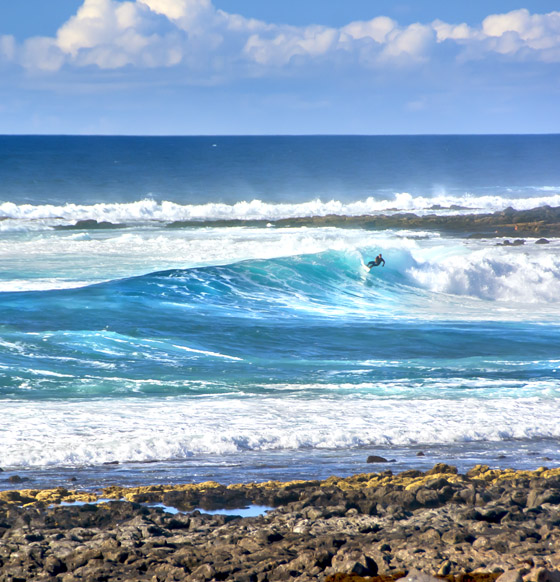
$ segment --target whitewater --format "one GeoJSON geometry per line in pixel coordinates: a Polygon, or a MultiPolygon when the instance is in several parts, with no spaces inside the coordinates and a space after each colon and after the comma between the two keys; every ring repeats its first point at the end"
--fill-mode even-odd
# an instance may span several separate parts
{"type": "Polygon", "coordinates": [[[475,238],[432,231],[277,225],[279,219],[334,215],[341,217],[398,213],[456,215],[560,204],[559,136],[511,136],[384,138],[46,138],[0,138],[0,314],[0,467],[39,486],[57,485],[74,478],[85,488],[103,484],[315,478],[380,469],[365,463],[370,453],[387,457],[390,469],[424,468],[442,460],[465,468],[482,461],[493,466],[559,466],[560,239],[509,246],[500,238],[475,238]],[[366,263],[381,252],[386,266],[367,270],[366,263]]]}

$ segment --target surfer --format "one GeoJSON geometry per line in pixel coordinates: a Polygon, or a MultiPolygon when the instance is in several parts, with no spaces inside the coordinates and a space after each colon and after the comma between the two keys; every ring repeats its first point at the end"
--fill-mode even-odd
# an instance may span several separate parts
{"type": "Polygon", "coordinates": [[[367,263],[367,267],[370,269],[373,267],[379,266],[382,263],[383,268],[385,265],[385,261],[383,258],[381,252],[375,259],[374,261],[371,261],[367,263]]]}

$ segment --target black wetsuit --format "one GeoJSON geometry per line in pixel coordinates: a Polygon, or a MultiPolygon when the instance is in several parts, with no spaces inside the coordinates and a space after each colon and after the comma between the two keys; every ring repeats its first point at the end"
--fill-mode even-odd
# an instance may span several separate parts
{"type": "Polygon", "coordinates": [[[367,265],[368,268],[370,268],[378,266],[379,266],[382,262],[384,267],[385,265],[385,261],[383,258],[375,257],[377,258],[373,261],[370,261],[367,265]]]}

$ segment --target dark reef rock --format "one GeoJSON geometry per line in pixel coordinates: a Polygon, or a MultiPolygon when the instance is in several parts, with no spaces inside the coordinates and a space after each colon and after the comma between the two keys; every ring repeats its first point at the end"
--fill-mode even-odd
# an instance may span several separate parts
{"type": "Polygon", "coordinates": [[[67,490],[0,492],[0,582],[21,580],[69,582],[97,580],[154,581],[158,582],[219,580],[270,582],[283,580],[349,582],[391,582],[408,574],[410,581],[432,580],[426,575],[443,577],[450,582],[492,582],[505,571],[503,582],[558,582],[560,561],[560,470],[542,468],[535,471],[496,471],[481,465],[461,475],[455,467],[441,463],[426,472],[411,470],[396,475],[389,471],[316,481],[270,482],[226,486],[211,482],[194,485],[104,489],[99,495],[121,500],[62,506],[50,502],[72,498],[73,492],[67,490]],[[186,508],[208,506],[232,507],[251,503],[276,506],[275,510],[257,517],[243,518],[232,515],[208,515],[199,511],[172,513],[148,504],[163,502],[186,508]]]}
{"type": "Polygon", "coordinates": [[[368,455],[366,462],[369,463],[385,463],[392,462],[387,459],[381,456],[374,455],[370,455],[369,457],[368,455]]]}
{"type": "Polygon", "coordinates": [[[509,207],[503,211],[487,214],[440,215],[434,214],[419,216],[412,213],[401,213],[378,215],[348,216],[332,215],[283,219],[274,221],[262,220],[219,220],[211,223],[191,221],[170,223],[166,226],[173,228],[190,228],[200,226],[244,226],[263,227],[271,224],[276,227],[321,226],[332,226],[342,228],[360,228],[372,230],[397,229],[418,230],[429,230],[461,236],[479,238],[488,238],[512,236],[531,238],[541,238],[545,236],[560,237],[560,207],[543,206],[528,210],[515,210],[509,207]]]}
{"type": "Polygon", "coordinates": [[[94,219],[85,219],[77,221],[74,225],[61,225],[55,226],[55,229],[60,230],[92,230],[113,229],[117,229],[127,227],[123,224],[117,224],[105,221],[100,222],[94,219]]]}

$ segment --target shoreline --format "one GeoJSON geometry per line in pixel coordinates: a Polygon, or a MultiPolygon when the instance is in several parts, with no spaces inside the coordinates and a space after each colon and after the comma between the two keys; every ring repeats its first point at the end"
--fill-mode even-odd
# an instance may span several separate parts
{"type": "Polygon", "coordinates": [[[224,485],[214,482],[185,485],[103,489],[96,494],[57,488],[49,490],[21,490],[0,492],[0,581],[31,580],[159,580],[228,580],[264,582],[278,580],[349,580],[354,576],[384,576],[387,581],[417,571],[445,577],[492,575],[490,581],[505,571],[511,580],[538,582],[560,578],[560,533],[558,515],[560,500],[560,469],[496,470],[480,464],[462,474],[453,466],[441,463],[426,471],[364,473],[345,478],[333,477],[320,481],[270,482],[224,485]],[[255,517],[236,517],[235,509],[249,505],[275,508],[255,517]],[[231,515],[205,515],[204,510],[231,509],[231,515]]]}
{"type": "Polygon", "coordinates": [[[245,451],[227,456],[227,463],[222,456],[205,455],[195,458],[164,460],[130,461],[114,460],[92,465],[76,466],[22,467],[3,467],[0,473],[0,491],[15,489],[47,490],[60,486],[88,491],[96,491],[113,484],[125,488],[155,485],[172,485],[213,481],[227,485],[237,483],[303,480],[308,481],[323,480],[332,475],[343,477],[387,469],[399,473],[412,469],[426,471],[439,462],[456,466],[461,473],[478,464],[487,464],[496,469],[534,470],[538,466],[560,467],[560,455],[555,438],[540,438],[536,440],[520,440],[489,442],[469,442],[433,445],[419,444],[382,446],[378,445],[336,450],[326,449],[278,451],[245,451]],[[385,461],[369,462],[370,457],[381,457],[385,461]]]}

